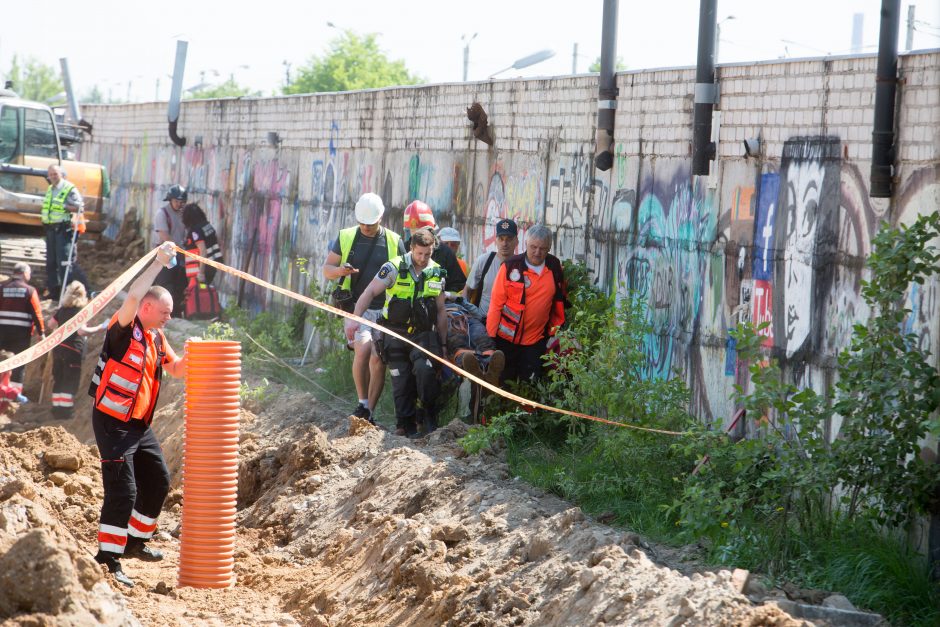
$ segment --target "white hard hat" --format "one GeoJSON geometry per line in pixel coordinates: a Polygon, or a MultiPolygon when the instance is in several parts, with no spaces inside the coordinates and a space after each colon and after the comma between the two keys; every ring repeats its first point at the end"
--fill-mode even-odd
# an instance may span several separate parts
{"type": "Polygon", "coordinates": [[[440,230],[438,235],[441,241],[448,242],[462,242],[461,237],[459,233],[456,228],[450,227],[445,227],[440,230]]]}
{"type": "Polygon", "coordinates": [[[382,199],[375,193],[365,193],[360,197],[355,206],[355,216],[357,221],[362,224],[371,225],[378,223],[381,219],[384,213],[385,209],[382,199]]]}

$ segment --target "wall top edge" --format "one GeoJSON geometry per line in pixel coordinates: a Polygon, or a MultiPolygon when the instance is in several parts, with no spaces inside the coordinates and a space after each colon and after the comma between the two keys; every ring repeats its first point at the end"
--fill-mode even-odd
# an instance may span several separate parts
{"type": "MultiPolygon", "coordinates": [[[[461,86],[484,90],[498,85],[504,87],[507,83],[528,84],[549,81],[573,80],[577,82],[593,82],[598,73],[580,73],[563,75],[522,78],[491,79],[479,81],[433,83],[418,85],[394,86],[364,90],[250,97],[231,97],[214,99],[184,100],[183,104],[205,103],[205,104],[248,101],[268,101],[310,99],[341,97],[353,94],[361,94],[365,95],[401,91],[416,91],[461,86]]],[[[735,63],[718,63],[716,68],[725,68],[776,65],[783,65],[795,63],[837,61],[851,59],[868,59],[877,58],[877,53],[801,57],[784,59],[773,59],[735,63]]],[[[694,64],[684,66],[668,66],[619,71],[616,75],[630,75],[653,74],[664,72],[695,70],[694,64]]],[[[166,104],[166,101],[144,101],[135,103],[113,104],[83,104],[82,107],[99,107],[118,108],[149,107],[166,104]]],[[[900,52],[898,57],[925,56],[940,53],[940,48],[928,48],[919,50],[900,52]]]]}

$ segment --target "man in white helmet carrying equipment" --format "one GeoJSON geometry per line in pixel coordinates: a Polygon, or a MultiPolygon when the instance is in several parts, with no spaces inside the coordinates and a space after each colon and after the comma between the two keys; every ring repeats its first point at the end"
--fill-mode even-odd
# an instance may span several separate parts
{"type": "MultiPolygon", "coordinates": [[[[355,215],[358,225],[340,230],[322,267],[323,276],[328,280],[338,282],[334,295],[334,304],[350,312],[370,281],[378,272],[382,265],[392,259],[405,254],[405,249],[398,234],[380,225],[385,209],[382,199],[373,192],[361,195],[355,206],[355,215]]],[[[358,396],[358,403],[352,415],[372,421],[372,413],[384,387],[386,367],[374,349],[372,328],[347,321],[355,327],[347,336],[348,345],[354,352],[352,373],[358,396]]],[[[381,317],[385,296],[380,294],[370,302],[362,317],[374,321],[381,317]]]]}

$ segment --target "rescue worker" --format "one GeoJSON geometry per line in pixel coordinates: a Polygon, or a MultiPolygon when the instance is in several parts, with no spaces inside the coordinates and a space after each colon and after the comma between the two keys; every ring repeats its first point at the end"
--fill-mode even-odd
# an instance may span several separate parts
{"type": "MultiPolygon", "coordinates": [[[[444,291],[446,271],[431,259],[436,239],[431,229],[424,228],[413,231],[410,242],[410,252],[386,262],[362,293],[355,306],[354,313],[361,316],[375,298],[385,292],[385,303],[380,324],[408,338],[416,344],[437,355],[442,355],[442,347],[446,344],[447,322],[444,291]]],[[[425,435],[437,429],[437,398],[439,393],[438,364],[422,352],[396,338],[383,334],[382,343],[382,354],[391,372],[396,416],[396,434],[414,436],[420,426],[425,435]]],[[[346,320],[347,338],[356,330],[355,322],[346,320]]]]}
{"type": "Polygon", "coordinates": [[[495,231],[496,239],[495,243],[496,247],[495,251],[483,252],[474,262],[471,268],[463,295],[465,300],[477,306],[482,311],[484,324],[488,312],[491,292],[494,281],[503,263],[513,255],[518,244],[518,231],[516,223],[510,219],[503,219],[496,223],[495,231]]]}
{"type": "MultiPolygon", "coordinates": [[[[153,220],[153,231],[151,247],[156,247],[168,241],[183,248],[185,242],[186,230],[182,220],[181,210],[187,201],[188,195],[186,188],[178,184],[174,184],[169,189],[164,199],[168,203],[156,211],[153,220]]],[[[156,278],[154,285],[162,286],[168,290],[173,298],[174,307],[173,316],[181,317],[184,310],[184,293],[187,284],[185,270],[185,256],[181,253],[177,253],[177,262],[174,266],[164,268],[156,278]]]]}
{"type": "Polygon", "coordinates": [[[493,285],[487,318],[488,334],[495,339],[497,347],[505,353],[506,363],[502,377],[503,381],[520,379],[525,381],[542,376],[542,357],[546,351],[546,342],[565,321],[565,309],[568,305],[565,282],[561,261],[549,253],[552,241],[552,233],[546,226],[538,224],[528,229],[525,236],[526,248],[524,253],[511,257],[503,263],[493,285]]]}
{"type": "Polygon", "coordinates": [[[462,239],[456,228],[450,227],[445,227],[440,230],[438,235],[442,245],[451,249],[454,253],[464,277],[468,275],[468,267],[466,262],[460,254],[459,251],[462,239]]]}
{"type": "MultiPolygon", "coordinates": [[[[461,267],[454,251],[446,246],[440,246],[436,240],[434,250],[431,258],[447,272],[447,279],[445,289],[450,298],[454,298],[463,290],[466,283],[466,273],[462,271],[461,267]]],[[[423,201],[415,200],[405,208],[403,216],[403,226],[412,233],[421,228],[427,228],[434,233],[438,228],[431,208],[423,201]]]]}
{"type": "MultiPolygon", "coordinates": [[[[322,267],[323,276],[328,280],[339,281],[337,288],[343,295],[340,299],[349,304],[344,308],[351,312],[371,278],[376,276],[383,264],[406,253],[399,234],[380,226],[385,210],[381,197],[371,192],[361,195],[355,206],[355,217],[359,225],[340,230],[322,267]]],[[[352,374],[358,397],[358,403],[351,415],[373,422],[372,414],[384,388],[385,378],[385,365],[377,352],[373,350],[373,329],[365,325],[359,325],[348,320],[349,326],[355,326],[352,338],[347,331],[348,346],[354,351],[352,374]]],[[[383,293],[375,295],[360,315],[367,320],[376,321],[381,317],[385,299],[383,293]]]]}
{"type": "MultiPolygon", "coordinates": [[[[189,203],[182,209],[182,221],[184,225],[186,234],[183,248],[187,251],[217,262],[223,262],[223,257],[216,231],[199,205],[195,203],[189,203]]],[[[194,260],[189,257],[185,257],[185,273],[187,284],[196,281],[201,284],[211,284],[216,273],[216,269],[194,260]]]]}
{"type": "MultiPolygon", "coordinates": [[[[87,336],[105,330],[107,326],[107,321],[99,325],[84,325],[77,331],[54,348],[52,352],[53,362],[52,414],[55,419],[64,420],[73,418],[74,398],[78,389],[87,336]]],[[[51,332],[72,318],[89,303],[85,288],[79,281],[72,281],[65,289],[61,304],[48,323],[47,330],[51,332]]]]}
{"type": "Polygon", "coordinates": [[[110,321],[89,393],[93,397],[92,424],[100,455],[104,493],[98,534],[99,550],[94,560],[105,565],[120,583],[133,587],[133,581],[124,574],[119,560],[122,556],[157,561],[163,558],[162,552],[145,546],[157,527],[157,520],[170,486],[170,477],[159,442],[150,426],[158,398],[163,370],[176,378],[185,374],[185,358],[177,357],[161,330],[171,317],[174,301],[165,287],[151,286],[162,267],[168,267],[176,257],[172,246],[167,242],[158,250],[156,259],[131,285],[124,303],[110,321]]]}
{"type": "Polygon", "coordinates": [[[75,220],[84,220],[79,214],[83,211],[84,203],[82,197],[75,185],[66,180],[63,168],[57,164],[51,164],[47,170],[47,178],[50,183],[43,201],[41,212],[41,220],[45,230],[46,252],[46,288],[51,299],[59,297],[66,269],[71,265],[69,272],[71,276],[77,279],[87,286],[87,279],[77,264],[77,251],[73,245],[75,241],[75,220]]]}
{"type": "MultiPolygon", "coordinates": [[[[39,296],[35,287],[29,284],[32,269],[25,263],[19,262],[14,265],[12,277],[0,284],[0,349],[9,351],[16,354],[26,350],[30,345],[31,336],[35,333],[45,338],[45,331],[39,296]]],[[[25,365],[14,369],[11,376],[10,386],[22,395],[25,365]]]]}

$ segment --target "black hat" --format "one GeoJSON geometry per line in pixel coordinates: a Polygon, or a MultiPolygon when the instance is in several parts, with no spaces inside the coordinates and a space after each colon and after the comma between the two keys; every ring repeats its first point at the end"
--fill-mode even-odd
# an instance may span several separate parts
{"type": "Polygon", "coordinates": [[[180,185],[176,184],[169,188],[164,200],[179,200],[183,202],[186,202],[188,196],[186,188],[180,185]]]}
{"type": "Polygon", "coordinates": [[[505,235],[516,237],[518,233],[517,225],[512,219],[501,219],[496,225],[496,236],[505,235]]]}

